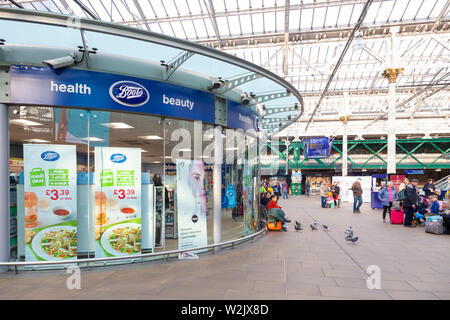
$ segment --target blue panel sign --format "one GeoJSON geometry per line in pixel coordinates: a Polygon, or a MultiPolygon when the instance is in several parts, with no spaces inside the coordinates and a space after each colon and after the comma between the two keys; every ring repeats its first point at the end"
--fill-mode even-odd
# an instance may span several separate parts
{"type": "Polygon", "coordinates": [[[228,109],[227,113],[228,119],[227,126],[231,128],[237,129],[241,129],[245,131],[252,129],[256,132],[260,132],[262,129],[262,124],[261,119],[258,113],[254,111],[248,106],[239,104],[233,101],[228,101],[228,109]]]}
{"type": "Polygon", "coordinates": [[[52,70],[46,67],[11,65],[11,103],[64,106],[124,111],[175,117],[212,123],[215,119],[215,100],[213,94],[198,90],[162,82],[106,73],[73,69],[52,70]]]}
{"type": "Polygon", "coordinates": [[[312,138],[303,139],[304,153],[306,158],[326,158],[330,156],[333,139],[326,137],[310,137],[312,138]]]}
{"type": "Polygon", "coordinates": [[[405,174],[424,174],[424,170],[405,170],[405,174]]]}

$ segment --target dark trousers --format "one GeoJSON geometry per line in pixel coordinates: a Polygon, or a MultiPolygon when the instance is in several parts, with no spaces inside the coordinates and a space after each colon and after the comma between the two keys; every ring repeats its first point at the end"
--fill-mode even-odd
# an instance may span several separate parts
{"type": "Polygon", "coordinates": [[[407,208],[405,205],[404,210],[405,214],[405,218],[404,225],[407,226],[411,226],[414,216],[414,208],[408,206],[407,208]]]}
{"type": "Polygon", "coordinates": [[[391,218],[391,212],[392,202],[389,202],[389,206],[383,206],[383,221],[386,217],[387,210],[389,213],[389,218],[391,218]]]}
{"type": "Polygon", "coordinates": [[[321,196],[321,207],[324,208],[326,207],[327,199],[327,197],[321,196]]]}

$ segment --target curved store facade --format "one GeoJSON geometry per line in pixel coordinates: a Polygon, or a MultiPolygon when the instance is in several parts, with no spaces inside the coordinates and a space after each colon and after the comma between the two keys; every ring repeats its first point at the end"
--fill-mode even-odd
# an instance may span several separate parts
{"type": "MultiPolygon", "coordinates": [[[[274,74],[241,59],[211,48],[182,40],[114,24],[53,14],[11,9],[0,9],[0,27],[3,39],[0,43],[0,179],[5,182],[0,188],[0,205],[2,214],[0,218],[0,262],[26,262],[16,264],[22,269],[58,268],[65,264],[50,264],[58,261],[64,263],[82,259],[104,259],[96,265],[142,261],[162,257],[148,254],[197,248],[241,238],[259,232],[258,197],[260,171],[258,166],[268,133],[262,129],[262,110],[271,104],[291,106],[303,104],[300,94],[288,83],[274,74]]],[[[280,128],[287,126],[301,115],[301,110],[296,110],[280,128]]]]}

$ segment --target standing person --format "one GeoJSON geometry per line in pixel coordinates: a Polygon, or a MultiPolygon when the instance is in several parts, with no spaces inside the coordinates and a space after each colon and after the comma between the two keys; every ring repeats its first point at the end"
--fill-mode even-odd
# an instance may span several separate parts
{"type": "Polygon", "coordinates": [[[286,181],[284,181],[281,187],[282,187],[283,200],[284,199],[288,199],[288,185],[286,181]]]}
{"type": "Polygon", "coordinates": [[[353,213],[361,213],[360,210],[359,210],[363,202],[362,197],[363,191],[360,183],[361,179],[362,178],[357,178],[357,179],[353,184],[350,190],[352,190],[354,198],[353,213]]]}
{"type": "Polygon", "coordinates": [[[332,195],[334,202],[335,209],[340,207],[340,203],[339,199],[340,191],[339,182],[337,181],[335,182],[334,182],[331,188],[332,195]]]}
{"type": "Polygon", "coordinates": [[[410,184],[407,185],[405,189],[405,198],[403,201],[403,205],[405,213],[405,217],[404,226],[407,227],[416,227],[412,225],[415,210],[418,204],[418,195],[416,187],[417,187],[418,181],[417,179],[412,179],[410,184]]]}
{"type": "Polygon", "coordinates": [[[399,191],[400,191],[406,188],[406,186],[410,183],[408,178],[404,178],[399,186],[399,191]]]}
{"type": "Polygon", "coordinates": [[[378,194],[378,198],[379,198],[383,205],[383,221],[385,224],[386,213],[389,212],[389,218],[391,218],[391,210],[392,204],[397,198],[397,193],[394,187],[393,181],[389,181],[386,186],[381,189],[378,194]]]}
{"type": "Polygon", "coordinates": [[[322,181],[320,187],[319,192],[320,190],[321,202],[321,207],[324,208],[326,207],[326,205],[328,194],[328,188],[325,181],[322,181]]]}
{"type": "Polygon", "coordinates": [[[311,186],[311,184],[309,180],[307,180],[306,183],[305,187],[306,191],[307,198],[308,197],[309,197],[311,186]]]}

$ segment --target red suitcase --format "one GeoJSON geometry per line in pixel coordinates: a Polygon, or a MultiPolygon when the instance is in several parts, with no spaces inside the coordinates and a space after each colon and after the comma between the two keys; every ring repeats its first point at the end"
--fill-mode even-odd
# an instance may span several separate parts
{"type": "Polygon", "coordinates": [[[391,211],[391,224],[402,224],[404,219],[404,210],[402,209],[394,210],[393,208],[391,211]]]}

